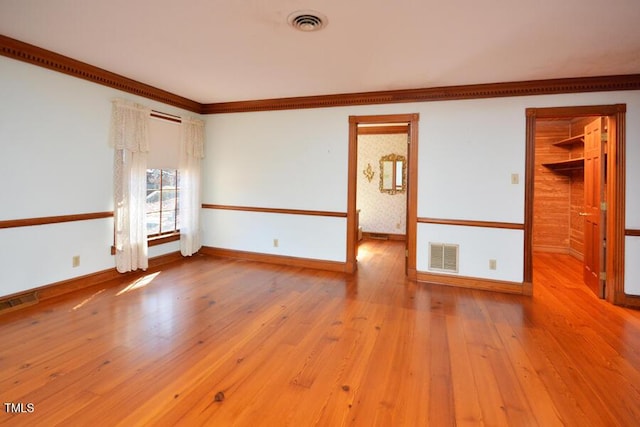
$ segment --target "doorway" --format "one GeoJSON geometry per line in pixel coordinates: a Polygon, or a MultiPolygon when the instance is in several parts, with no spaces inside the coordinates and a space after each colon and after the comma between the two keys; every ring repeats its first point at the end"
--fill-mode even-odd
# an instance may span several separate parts
{"type": "Polygon", "coordinates": [[[358,167],[356,195],[357,215],[357,229],[359,242],[370,239],[406,241],[406,220],[408,135],[408,123],[393,124],[359,124],[358,129],[357,163],[358,167]]]}
{"type": "Polygon", "coordinates": [[[545,213],[557,211],[566,217],[567,223],[579,224],[570,230],[566,238],[567,253],[583,258],[585,286],[589,286],[597,296],[617,304],[624,304],[624,184],[625,170],[624,153],[625,105],[601,106],[538,108],[527,109],[527,175],[525,193],[525,282],[533,283],[532,259],[534,250],[554,248],[549,237],[553,228],[563,226],[557,220],[544,224],[545,213]],[[565,159],[549,159],[544,156],[565,154],[565,159]],[[557,200],[564,198],[568,201],[568,205],[560,207],[557,200]],[[558,187],[552,188],[554,183],[565,187],[558,191],[558,187]],[[564,192],[567,196],[557,195],[564,192]]]}
{"type": "MultiPolygon", "coordinates": [[[[357,267],[357,250],[360,237],[358,219],[359,218],[357,201],[358,175],[373,175],[371,182],[372,186],[376,177],[381,191],[392,193],[402,191],[406,195],[404,235],[405,239],[405,275],[411,279],[416,279],[416,269],[417,186],[418,113],[405,115],[349,116],[349,163],[347,225],[347,268],[354,273],[357,267]],[[388,156],[382,156],[377,165],[371,165],[371,169],[358,167],[358,133],[379,132],[364,129],[382,128],[386,126],[388,132],[400,132],[405,134],[407,144],[406,151],[405,166],[401,165],[402,160],[388,156]],[[400,171],[403,166],[407,170],[400,171]]],[[[396,233],[381,233],[391,235],[396,233]]],[[[387,153],[393,155],[398,153],[387,153]]]]}
{"type": "Polygon", "coordinates": [[[604,298],[605,284],[600,274],[606,264],[606,209],[601,209],[606,203],[606,176],[605,172],[607,139],[608,117],[598,117],[544,118],[536,120],[535,153],[535,182],[533,239],[534,251],[572,255],[583,264],[583,282],[598,298],[604,298]]]}

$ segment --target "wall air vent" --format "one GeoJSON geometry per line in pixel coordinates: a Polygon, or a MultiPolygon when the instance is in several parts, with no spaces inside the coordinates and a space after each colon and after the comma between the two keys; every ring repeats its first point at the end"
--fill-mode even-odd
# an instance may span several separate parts
{"type": "Polygon", "coordinates": [[[298,11],[294,12],[288,16],[288,23],[295,29],[305,32],[317,31],[325,27],[328,22],[327,18],[323,15],[314,11],[304,10],[306,11],[298,11]]]}
{"type": "Polygon", "coordinates": [[[438,271],[457,273],[458,271],[459,249],[459,245],[451,244],[435,243],[429,242],[429,270],[438,271]]]}

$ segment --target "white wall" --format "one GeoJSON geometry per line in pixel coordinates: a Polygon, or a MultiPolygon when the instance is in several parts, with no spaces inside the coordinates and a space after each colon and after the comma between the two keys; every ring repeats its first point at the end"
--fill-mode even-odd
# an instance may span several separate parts
{"type": "MultiPolygon", "coordinates": [[[[524,266],[524,257],[514,256],[514,249],[523,245],[524,232],[520,230],[485,228],[481,227],[453,226],[431,224],[418,224],[417,236],[420,243],[417,247],[417,263],[416,267],[418,271],[430,271],[428,267],[429,253],[429,243],[451,243],[459,245],[459,268],[458,275],[469,277],[479,277],[496,280],[507,281],[522,281],[522,274],[524,266]],[[496,270],[491,270],[488,263],[491,259],[496,260],[496,270]]],[[[439,271],[434,271],[439,274],[452,274],[439,271]]]]}
{"type": "MultiPolygon", "coordinates": [[[[207,139],[206,156],[203,162],[203,203],[212,204],[337,212],[346,213],[347,195],[348,145],[343,137],[348,134],[348,122],[342,114],[337,114],[331,109],[294,111],[215,115],[207,117],[207,139]]],[[[345,262],[346,256],[346,220],[341,218],[230,211],[221,212],[205,209],[203,213],[203,245],[245,251],[277,254],[307,258],[345,262]],[[276,237],[279,241],[278,249],[273,246],[273,241],[276,237]]]]}
{"type": "MultiPolygon", "coordinates": [[[[8,58],[0,57],[0,169],[3,183],[0,187],[0,221],[5,220],[98,212],[113,211],[113,155],[108,143],[112,99],[118,97],[135,100],[156,109],[175,114],[189,114],[178,109],[8,58]]],[[[113,218],[103,219],[18,228],[0,229],[0,296],[7,295],[114,267],[114,259],[109,249],[113,242],[113,218]],[[73,268],[71,258],[80,255],[80,267],[73,268]]],[[[174,251],[176,246],[171,244],[150,248],[150,256],[174,251]]]]}
{"type": "MultiPolygon", "coordinates": [[[[531,107],[593,105],[627,103],[627,165],[636,164],[640,159],[640,91],[612,92],[399,104],[213,115],[207,117],[207,151],[203,203],[281,208],[310,209],[346,212],[348,141],[348,116],[353,115],[398,114],[419,113],[418,217],[524,223],[525,120],[525,109],[531,107]],[[520,174],[520,184],[511,184],[512,173],[520,174]]],[[[517,282],[523,281],[524,242],[522,231],[420,224],[417,239],[417,266],[419,271],[427,271],[428,242],[459,243],[461,255],[460,275],[517,282]],[[488,270],[488,259],[497,259],[497,270],[488,270]]],[[[246,223],[238,211],[226,214],[225,225],[208,226],[204,233],[203,244],[215,246],[221,242],[214,227],[225,227],[224,233],[235,235],[233,249],[252,251],[255,240],[267,242],[294,226],[296,235],[307,233],[304,240],[293,237],[295,247],[306,248],[325,244],[329,235],[346,242],[345,224],[325,225],[319,217],[308,217],[304,225],[276,224],[250,235],[242,233],[246,223]]],[[[640,228],[640,169],[627,166],[627,227],[640,228]]],[[[627,267],[626,288],[627,293],[640,294],[640,272],[627,267]]],[[[334,244],[327,259],[344,261],[347,257],[342,245],[334,244]]],[[[640,257],[640,245],[627,245],[627,265],[640,257]]],[[[265,221],[269,214],[253,214],[254,221],[265,221]]]]}
{"type": "Polygon", "coordinates": [[[517,104],[515,99],[490,99],[441,102],[424,105],[420,112],[419,135],[419,152],[418,217],[523,223],[524,219],[525,116],[524,109],[528,106],[521,98],[517,104]],[[518,173],[522,178],[518,185],[511,184],[511,173],[518,173]]]}
{"type": "Polygon", "coordinates": [[[309,110],[230,114],[207,116],[207,150],[203,165],[205,176],[203,200],[207,203],[248,206],[333,211],[344,212],[347,201],[347,190],[344,184],[348,165],[348,147],[343,137],[348,134],[348,123],[343,114],[336,114],[335,109],[315,109],[309,110]]]}
{"type": "Polygon", "coordinates": [[[206,246],[268,254],[342,262],[346,253],[346,223],[343,218],[329,217],[319,217],[285,214],[267,214],[252,212],[204,209],[202,213],[202,220],[204,233],[207,237],[206,246]],[[278,246],[274,247],[274,239],[278,239],[278,246]]]}
{"type": "Polygon", "coordinates": [[[640,237],[636,236],[633,237],[629,236],[625,239],[626,260],[625,265],[625,291],[627,294],[640,295],[640,263],[637,261],[640,260],[640,237]]]}

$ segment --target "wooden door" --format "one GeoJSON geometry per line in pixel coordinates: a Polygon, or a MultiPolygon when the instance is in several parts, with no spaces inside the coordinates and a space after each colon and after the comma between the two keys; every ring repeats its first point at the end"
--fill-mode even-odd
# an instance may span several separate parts
{"type": "Polygon", "coordinates": [[[603,238],[602,233],[603,227],[601,203],[603,202],[602,189],[604,181],[603,161],[604,157],[602,140],[603,128],[603,119],[599,118],[585,126],[584,149],[584,198],[585,208],[583,213],[584,219],[584,282],[599,297],[604,298],[604,283],[600,278],[601,265],[603,265],[603,238]]]}

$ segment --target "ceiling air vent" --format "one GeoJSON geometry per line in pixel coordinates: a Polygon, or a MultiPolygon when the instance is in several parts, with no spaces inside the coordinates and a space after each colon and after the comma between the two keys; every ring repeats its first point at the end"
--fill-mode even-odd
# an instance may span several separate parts
{"type": "Polygon", "coordinates": [[[434,243],[429,242],[429,270],[458,273],[458,259],[459,245],[452,244],[434,243]]]}
{"type": "Polygon", "coordinates": [[[288,22],[292,27],[300,31],[307,32],[317,31],[325,27],[328,22],[326,16],[314,11],[296,11],[289,15],[288,22]]]}

